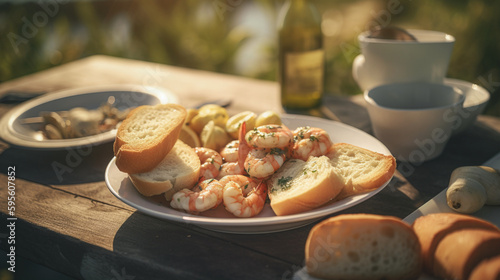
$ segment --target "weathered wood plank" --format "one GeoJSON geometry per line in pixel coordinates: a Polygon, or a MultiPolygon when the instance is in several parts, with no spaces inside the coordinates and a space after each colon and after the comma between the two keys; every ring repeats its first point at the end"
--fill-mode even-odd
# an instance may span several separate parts
{"type": "Polygon", "coordinates": [[[38,92],[43,91],[48,92],[75,87],[82,87],[91,85],[130,84],[146,87],[157,87],[166,89],[176,94],[179,98],[182,105],[191,107],[203,102],[221,98],[231,98],[233,102],[230,111],[234,113],[249,110],[260,112],[267,110],[282,111],[279,96],[279,88],[278,83],[247,78],[158,64],[149,62],[133,60],[97,55],[49,69],[45,71],[0,84],[0,95],[12,91],[38,92]],[[239,98],[242,96],[250,96],[253,98],[239,98]]]}
{"type": "MultiPolygon", "coordinates": [[[[16,239],[16,253],[72,276],[87,279],[112,279],[113,273],[120,272],[124,268],[138,279],[158,279],[169,276],[178,279],[209,279],[209,275],[220,275],[222,280],[227,274],[227,279],[239,278],[250,279],[249,271],[264,275],[262,279],[276,279],[282,271],[287,271],[292,264],[254,250],[249,250],[234,243],[218,238],[214,238],[192,229],[190,225],[166,222],[126,209],[107,204],[46,186],[29,183],[21,179],[16,179],[16,239]],[[228,266],[229,261],[236,266],[228,266]],[[200,278],[194,275],[207,275],[200,278]]],[[[7,202],[3,199],[0,203],[2,218],[6,219],[7,202]]],[[[1,193],[6,193],[6,186],[1,185],[1,193]]],[[[0,180],[6,181],[6,176],[0,173],[0,180]]],[[[4,242],[1,249],[6,249],[4,242]]],[[[5,234],[6,228],[0,234],[5,234]]],[[[261,240],[266,240],[262,235],[261,240]]]]}

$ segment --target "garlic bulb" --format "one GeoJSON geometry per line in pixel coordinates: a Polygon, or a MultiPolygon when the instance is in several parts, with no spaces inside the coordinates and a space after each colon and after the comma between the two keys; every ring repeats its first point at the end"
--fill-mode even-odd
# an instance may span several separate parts
{"type": "Polygon", "coordinates": [[[447,203],[449,207],[458,212],[468,214],[473,213],[479,210],[485,205],[500,205],[500,172],[491,167],[483,166],[466,166],[464,167],[460,167],[454,170],[451,176],[449,186],[446,193],[447,203]]]}

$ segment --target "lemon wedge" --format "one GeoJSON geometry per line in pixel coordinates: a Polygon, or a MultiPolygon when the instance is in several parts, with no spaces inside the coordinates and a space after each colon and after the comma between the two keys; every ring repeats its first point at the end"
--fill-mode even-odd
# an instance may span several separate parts
{"type": "Polygon", "coordinates": [[[230,142],[231,139],[224,129],[216,125],[214,121],[209,121],[204,127],[200,135],[202,146],[208,148],[212,149],[216,151],[220,151],[226,144],[230,142]]]}
{"type": "Polygon", "coordinates": [[[282,121],[280,117],[277,112],[271,111],[265,111],[258,116],[255,122],[255,126],[258,127],[263,125],[267,125],[274,124],[281,125],[282,123],[282,121]]]}
{"type": "Polygon", "coordinates": [[[229,135],[234,139],[238,139],[239,130],[242,123],[246,121],[246,130],[248,131],[254,128],[255,126],[257,115],[253,112],[249,111],[245,111],[240,113],[239,113],[229,118],[227,122],[226,123],[226,130],[229,135]]]}
{"type": "Polygon", "coordinates": [[[200,134],[203,128],[208,122],[213,121],[215,125],[224,128],[229,117],[226,109],[218,105],[210,104],[211,105],[206,105],[200,108],[197,114],[191,119],[190,123],[190,127],[196,132],[200,134]]]}
{"type": "Polygon", "coordinates": [[[179,136],[179,140],[183,141],[186,144],[193,148],[196,147],[201,147],[201,143],[200,139],[196,133],[196,132],[186,125],[183,125],[179,136]]]}
{"type": "Polygon", "coordinates": [[[193,118],[197,115],[198,115],[199,111],[200,110],[196,109],[190,108],[191,109],[187,109],[187,114],[185,122],[188,126],[189,125],[193,118]]]}

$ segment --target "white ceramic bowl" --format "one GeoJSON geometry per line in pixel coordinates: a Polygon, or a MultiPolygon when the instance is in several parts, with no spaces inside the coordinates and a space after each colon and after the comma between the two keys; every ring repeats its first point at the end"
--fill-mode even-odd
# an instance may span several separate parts
{"type": "Polygon", "coordinates": [[[399,160],[414,163],[420,163],[435,158],[441,154],[452,133],[454,128],[457,124],[457,113],[462,110],[465,97],[460,89],[441,84],[422,82],[413,82],[411,83],[400,83],[384,85],[365,91],[364,97],[368,105],[368,111],[372,124],[374,135],[385,144],[394,156],[399,160]]]}
{"type": "Polygon", "coordinates": [[[463,110],[459,113],[459,117],[456,126],[453,131],[454,135],[461,133],[473,124],[477,118],[484,110],[490,98],[490,93],[484,88],[476,84],[461,80],[447,78],[444,82],[446,85],[458,88],[464,93],[465,97],[464,105],[463,106],[463,110]]]}
{"type": "Polygon", "coordinates": [[[417,38],[418,41],[404,41],[370,38],[368,32],[361,33],[358,37],[359,44],[361,49],[361,54],[356,57],[353,63],[352,70],[353,77],[363,91],[384,84],[414,82],[418,81],[438,83],[442,83],[446,75],[455,40],[453,36],[449,34],[436,31],[408,29],[407,31],[417,38]]]}

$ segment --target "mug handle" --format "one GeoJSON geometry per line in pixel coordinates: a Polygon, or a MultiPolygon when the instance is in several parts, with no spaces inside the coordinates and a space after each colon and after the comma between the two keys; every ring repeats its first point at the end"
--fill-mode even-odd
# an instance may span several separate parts
{"type": "Polygon", "coordinates": [[[365,86],[363,82],[364,77],[363,74],[362,70],[365,63],[365,59],[364,55],[360,54],[354,59],[352,69],[352,75],[354,79],[358,85],[363,91],[365,90],[365,86]]]}

